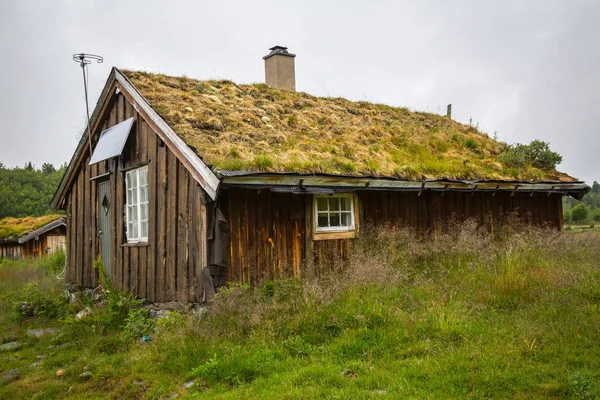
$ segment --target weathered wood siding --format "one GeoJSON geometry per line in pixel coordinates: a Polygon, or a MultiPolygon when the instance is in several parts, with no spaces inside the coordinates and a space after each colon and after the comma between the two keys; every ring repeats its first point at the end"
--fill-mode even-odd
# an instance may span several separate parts
{"type": "MultiPolygon", "coordinates": [[[[320,274],[319,268],[333,264],[337,259],[346,257],[351,250],[352,239],[324,240],[313,241],[308,228],[312,222],[312,202],[306,202],[306,195],[273,193],[268,190],[228,189],[226,197],[227,213],[230,226],[230,239],[228,279],[237,282],[255,282],[283,275],[320,274]]],[[[509,213],[525,222],[539,226],[562,227],[562,195],[536,194],[501,192],[495,194],[478,192],[424,192],[374,191],[358,191],[360,225],[367,223],[379,224],[388,223],[394,225],[412,227],[422,233],[439,231],[448,223],[459,223],[472,218],[494,230],[505,222],[509,213]]]]}
{"type": "Polygon", "coordinates": [[[282,276],[299,276],[302,262],[304,258],[305,230],[304,212],[305,200],[304,196],[276,193],[266,190],[231,189],[227,191],[227,207],[225,211],[228,216],[230,229],[230,245],[228,275],[228,280],[236,282],[255,282],[282,276]]]}
{"type": "Polygon", "coordinates": [[[23,258],[23,252],[22,245],[15,243],[0,243],[0,258],[15,259],[19,259],[23,258]]]}
{"type": "Polygon", "coordinates": [[[0,258],[18,259],[42,256],[52,254],[61,247],[66,250],[65,242],[66,244],[65,227],[60,227],[40,235],[37,241],[32,239],[22,244],[16,243],[0,243],[0,258]]]}
{"type": "Polygon", "coordinates": [[[121,157],[89,166],[89,149],[85,154],[67,197],[65,206],[67,214],[68,239],[66,280],[83,287],[93,287],[99,284],[98,272],[93,267],[93,262],[100,253],[100,242],[98,234],[98,216],[97,181],[90,179],[108,174],[101,179],[110,179],[111,203],[110,211],[111,257],[111,273],[113,283],[118,290],[134,289],[136,294],[151,301],[196,301],[201,269],[205,264],[204,243],[205,237],[204,214],[205,206],[201,204],[202,190],[188,172],[123,95],[119,93],[112,96],[94,136],[95,141],[101,131],[131,117],[135,117],[135,123],[121,157]],[[127,244],[125,225],[125,170],[148,165],[149,234],[148,243],[127,244]]]}

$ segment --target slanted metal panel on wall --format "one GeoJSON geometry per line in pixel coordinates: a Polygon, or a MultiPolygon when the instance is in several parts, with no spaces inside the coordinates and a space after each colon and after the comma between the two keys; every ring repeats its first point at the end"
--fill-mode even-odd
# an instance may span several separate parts
{"type": "Polygon", "coordinates": [[[124,148],[132,126],[134,122],[134,118],[132,117],[109,128],[102,132],[99,140],[94,151],[89,165],[91,165],[120,155],[124,148]]]}

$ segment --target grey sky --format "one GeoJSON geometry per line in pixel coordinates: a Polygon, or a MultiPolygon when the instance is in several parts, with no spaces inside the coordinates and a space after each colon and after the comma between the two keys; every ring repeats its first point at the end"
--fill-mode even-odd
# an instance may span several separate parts
{"type": "Polygon", "coordinates": [[[8,165],[21,165],[30,160],[38,166],[47,161],[56,164],[69,161],[85,121],[81,70],[71,59],[72,54],[81,51],[103,55],[106,63],[90,66],[91,103],[93,107],[112,66],[189,76],[200,79],[225,78],[241,83],[264,81],[263,56],[273,44],[285,45],[296,55],[297,89],[313,94],[379,102],[443,114],[447,103],[452,103],[455,119],[468,123],[470,116],[487,133],[507,142],[528,142],[536,138],[550,142],[553,149],[564,155],[560,169],[588,182],[600,179],[600,1],[585,0],[495,1],[467,0],[442,1],[168,1],[85,1],[67,0],[47,1],[1,0],[0,5],[0,161],[8,165]]]}

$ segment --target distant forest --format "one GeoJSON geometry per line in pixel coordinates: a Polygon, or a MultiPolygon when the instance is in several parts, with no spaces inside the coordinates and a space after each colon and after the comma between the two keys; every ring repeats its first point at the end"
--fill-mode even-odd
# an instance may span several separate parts
{"type": "Polygon", "coordinates": [[[580,201],[570,197],[563,197],[563,204],[564,218],[566,223],[581,224],[591,224],[600,222],[600,184],[595,180],[592,185],[592,190],[580,201]]]}
{"type": "Polygon", "coordinates": [[[48,214],[54,212],[49,205],[55,192],[66,169],[66,163],[57,169],[51,163],[44,163],[39,170],[30,162],[26,163],[24,167],[9,168],[0,162],[0,219],[9,216],[14,217],[37,216],[48,214]]]}

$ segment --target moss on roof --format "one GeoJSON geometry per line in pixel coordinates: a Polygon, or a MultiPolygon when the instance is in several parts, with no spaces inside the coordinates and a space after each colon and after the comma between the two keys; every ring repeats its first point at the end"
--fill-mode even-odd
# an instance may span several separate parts
{"type": "Polygon", "coordinates": [[[209,164],[220,170],[232,170],[363,175],[419,180],[426,178],[519,180],[524,181],[574,181],[568,175],[552,170],[545,171],[531,167],[520,170],[503,166],[497,159],[506,144],[492,139],[471,126],[467,126],[438,115],[366,102],[354,102],[341,98],[321,98],[304,93],[275,89],[263,84],[238,85],[230,81],[200,81],[185,77],[173,77],[157,74],[123,70],[122,72],[177,134],[209,164]]]}
{"type": "Polygon", "coordinates": [[[60,218],[65,217],[62,215],[54,214],[38,217],[29,217],[19,218],[7,217],[0,220],[0,240],[16,239],[44,226],[60,218]]]}

